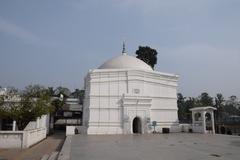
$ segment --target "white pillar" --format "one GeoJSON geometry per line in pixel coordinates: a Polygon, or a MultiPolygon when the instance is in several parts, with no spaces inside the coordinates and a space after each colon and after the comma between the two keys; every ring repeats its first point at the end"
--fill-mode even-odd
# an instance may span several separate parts
{"type": "Polygon", "coordinates": [[[214,119],[214,113],[212,109],[211,114],[211,118],[212,122],[211,120],[212,124],[212,133],[215,134],[215,130],[214,119]]]}
{"type": "Polygon", "coordinates": [[[196,112],[192,111],[192,131],[195,132],[195,116],[194,118],[195,113],[196,112]]]}
{"type": "Polygon", "coordinates": [[[202,115],[203,128],[203,132],[205,135],[206,131],[206,121],[205,117],[206,111],[202,111],[201,115],[202,115]]]}
{"type": "Polygon", "coordinates": [[[41,124],[41,128],[47,128],[47,115],[43,115],[43,117],[42,115],[40,119],[41,123],[39,124],[41,124]]]}
{"type": "Polygon", "coordinates": [[[196,123],[195,122],[195,117],[194,116],[195,112],[193,110],[192,112],[192,124],[196,123]]]}
{"type": "Polygon", "coordinates": [[[16,131],[16,121],[14,120],[13,122],[12,131],[16,131]]]}
{"type": "Polygon", "coordinates": [[[37,124],[36,128],[40,128],[40,123],[39,118],[37,118],[36,123],[37,124]]]}

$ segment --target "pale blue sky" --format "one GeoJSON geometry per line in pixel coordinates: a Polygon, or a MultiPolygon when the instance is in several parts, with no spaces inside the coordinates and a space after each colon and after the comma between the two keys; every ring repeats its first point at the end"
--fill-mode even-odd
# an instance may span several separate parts
{"type": "Polygon", "coordinates": [[[147,45],[158,50],[158,63],[156,69],[163,72],[175,73],[180,75],[179,90],[187,96],[196,96],[205,91],[213,95],[219,92],[223,93],[226,97],[234,94],[240,98],[240,0],[234,0],[140,0],[51,0],[41,0],[37,1],[29,0],[0,0],[0,86],[13,86],[20,88],[30,84],[41,84],[47,86],[57,86],[62,85],[72,89],[83,87],[83,79],[88,70],[96,68],[109,58],[121,54],[122,41],[125,40],[128,53],[135,56],[135,52],[139,45],[147,45]]]}

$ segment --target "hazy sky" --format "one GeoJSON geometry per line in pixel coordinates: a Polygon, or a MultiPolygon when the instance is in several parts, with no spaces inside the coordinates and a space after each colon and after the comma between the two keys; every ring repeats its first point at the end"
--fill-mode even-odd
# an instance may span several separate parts
{"type": "Polygon", "coordinates": [[[96,68],[108,59],[121,54],[122,40],[126,40],[126,48],[128,53],[135,56],[135,52],[139,45],[147,45],[158,50],[158,62],[156,70],[164,72],[180,74],[179,91],[188,96],[196,96],[205,91],[213,95],[220,92],[226,96],[235,95],[240,96],[240,0],[234,0],[122,0],[50,0],[41,0],[37,1],[29,0],[0,0],[0,86],[13,86],[20,88],[30,84],[41,84],[47,86],[65,86],[71,89],[83,87],[83,80],[88,70],[96,68]]]}

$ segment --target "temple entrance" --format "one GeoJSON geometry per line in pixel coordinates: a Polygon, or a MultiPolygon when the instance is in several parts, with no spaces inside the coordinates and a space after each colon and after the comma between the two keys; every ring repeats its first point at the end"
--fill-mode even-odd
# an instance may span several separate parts
{"type": "Polygon", "coordinates": [[[205,115],[206,125],[206,131],[210,132],[211,130],[212,132],[212,118],[210,113],[206,113],[205,115]]]}
{"type": "Polygon", "coordinates": [[[141,134],[142,133],[142,129],[141,120],[139,117],[135,117],[133,120],[132,128],[133,126],[132,130],[133,128],[133,133],[141,134]]]}

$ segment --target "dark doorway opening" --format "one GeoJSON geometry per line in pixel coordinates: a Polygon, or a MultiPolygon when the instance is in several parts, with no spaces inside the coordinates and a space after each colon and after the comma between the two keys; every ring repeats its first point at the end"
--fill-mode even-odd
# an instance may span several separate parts
{"type": "Polygon", "coordinates": [[[221,134],[225,134],[226,130],[225,132],[225,127],[221,127],[220,131],[221,129],[221,134]]]}
{"type": "Polygon", "coordinates": [[[141,134],[142,132],[141,119],[139,117],[135,117],[133,121],[133,133],[136,133],[141,134]]]}

